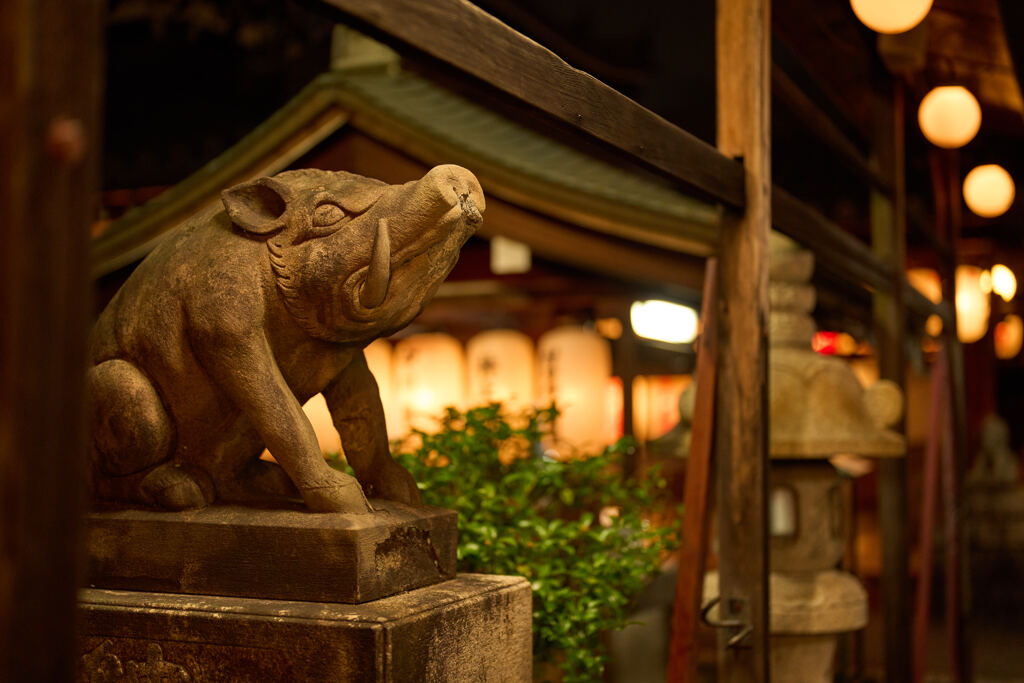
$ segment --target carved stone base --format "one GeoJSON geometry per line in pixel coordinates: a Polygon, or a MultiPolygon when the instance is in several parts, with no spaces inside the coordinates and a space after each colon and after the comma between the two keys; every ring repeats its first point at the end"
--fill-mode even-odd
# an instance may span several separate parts
{"type": "Polygon", "coordinates": [[[129,510],[91,513],[88,518],[89,587],[269,599],[362,603],[454,578],[457,540],[456,513],[438,508],[374,500],[375,513],[363,515],[319,514],[301,510],[266,510],[227,506],[180,512],[129,510]]]}
{"type": "Polygon", "coordinates": [[[329,681],[526,682],[532,680],[531,588],[524,578],[486,575],[461,575],[453,580],[364,604],[353,605],[86,589],[80,595],[81,634],[78,680],[93,683],[118,683],[141,680],[208,682],[329,681]]]}

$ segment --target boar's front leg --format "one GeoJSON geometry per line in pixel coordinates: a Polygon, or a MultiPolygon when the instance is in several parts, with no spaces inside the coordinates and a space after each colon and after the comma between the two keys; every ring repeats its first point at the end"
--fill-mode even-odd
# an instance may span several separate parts
{"type": "Polygon", "coordinates": [[[359,351],[342,372],[323,392],[334,423],[340,434],[345,455],[367,495],[412,504],[420,504],[420,493],[411,475],[390,456],[385,419],[377,382],[367,366],[364,354],[359,351]]]}
{"type": "Polygon", "coordinates": [[[324,460],[314,431],[299,402],[288,386],[274,358],[265,336],[260,331],[241,341],[236,335],[227,346],[223,340],[197,340],[202,364],[220,386],[246,415],[267,446],[296,486],[309,509],[318,512],[366,513],[372,511],[359,484],[354,478],[331,468],[324,460]]]}

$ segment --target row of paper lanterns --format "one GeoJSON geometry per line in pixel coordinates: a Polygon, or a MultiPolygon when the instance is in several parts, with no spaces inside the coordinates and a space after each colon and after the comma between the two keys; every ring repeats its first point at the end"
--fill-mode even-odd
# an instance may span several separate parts
{"type": "MultiPolygon", "coordinates": [[[[392,344],[385,340],[376,340],[365,349],[366,361],[378,384],[391,439],[402,438],[412,429],[435,431],[448,405],[463,409],[498,401],[514,414],[532,406],[545,407],[555,402],[561,412],[555,426],[555,439],[546,447],[556,456],[595,452],[622,436],[623,393],[621,379],[613,377],[609,341],[591,329],[581,326],[562,326],[544,333],[535,345],[528,336],[514,329],[486,330],[469,339],[465,346],[447,333],[416,334],[392,344]]],[[[638,377],[632,385],[634,435],[641,440],[661,436],[679,422],[678,398],[691,379],[686,375],[638,377]]],[[[340,452],[340,442],[322,396],[315,396],[305,406],[324,452],[340,452]]]]}
{"type": "MultiPolygon", "coordinates": [[[[1017,288],[1016,277],[1010,268],[1002,264],[996,264],[989,271],[970,265],[957,266],[955,277],[955,304],[957,320],[957,335],[962,343],[975,343],[987,334],[991,312],[990,300],[993,293],[1008,302],[1014,298],[1017,288]]],[[[995,354],[1002,359],[1012,359],[1020,352],[1024,335],[1024,323],[1018,315],[1010,314],[997,324],[994,333],[995,354]]],[[[908,271],[907,276],[911,285],[934,303],[939,303],[942,299],[940,279],[936,271],[926,268],[915,268],[908,271]]],[[[936,337],[941,331],[941,320],[934,314],[926,323],[926,332],[936,337]]]]}
{"type": "MultiPolygon", "coordinates": [[[[982,112],[976,97],[966,88],[960,85],[944,85],[933,88],[922,100],[918,109],[918,123],[925,137],[934,145],[950,149],[958,148],[970,143],[981,128],[982,112]]],[[[963,198],[970,210],[981,217],[990,218],[1000,216],[1010,208],[1015,197],[1015,184],[1009,173],[998,164],[985,164],[974,168],[966,175],[963,185],[963,198]]],[[[902,33],[916,27],[930,11],[933,0],[850,0],[855,15],[867,26],[878,33],[893,34],[902,33]]]]}

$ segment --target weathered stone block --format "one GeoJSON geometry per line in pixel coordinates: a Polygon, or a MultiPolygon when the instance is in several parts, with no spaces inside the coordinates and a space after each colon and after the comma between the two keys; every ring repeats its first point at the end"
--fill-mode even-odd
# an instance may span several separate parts
{"type": "Polygon", "coordinates": [[[517,683],[532,680],[532,603],[529,583],[519,576],[461,575],[450,581],[360,605],[86,589],[80,593],[81,634],[78,680],[114,683],[131,680],[264,682],[281,681],[397,682],[401,681],[517,683]]]}
{"type": "Polygon", "coordinates": [[[98,588],[291,600],[361,603],[454,578],[457,540],[456,513],[439,508],[373,500],[377,512],[370,514],[311,513],[305,510],[264,510],[240,507],[212,507],[180,512],[129,510],[91,513],[88,518],[88,585],[98,588]]]}

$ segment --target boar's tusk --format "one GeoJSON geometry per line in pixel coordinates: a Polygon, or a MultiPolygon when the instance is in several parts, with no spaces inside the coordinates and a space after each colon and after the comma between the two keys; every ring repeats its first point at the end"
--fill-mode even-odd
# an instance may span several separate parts
{"type": "Polygon", "coordinates": [[[377,234],[373,247],[370,262],[360,295],[360,303],[366,308],[374,308],[380,305],[384,301],[390,281],[390,262],[391,254],[389,233],[386,219],[381,218],[378,222],[377,234]]]}

